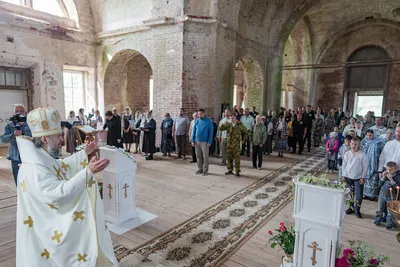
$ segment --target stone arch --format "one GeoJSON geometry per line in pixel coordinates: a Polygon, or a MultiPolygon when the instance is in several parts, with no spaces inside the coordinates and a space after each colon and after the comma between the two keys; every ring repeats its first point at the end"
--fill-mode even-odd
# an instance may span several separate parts
{"type": "Polygon", "coordinates": [[[263,111],[264,87],[264,80],[262,71],[259,63],[251,58],[246,56],[239,60],[235,67],[235,76],[236,104],[238,108],[242,107],[243,102],[245,108],[250,108],[250,109],[254,106],[258,112],[263,111]]]}
{"type": "Polygon", "coordinates": [[[128,49],[117,52],[112,58],[105,69],[104,82],[104,96],[105,110],[109,110],[113,107],[116,107],[120,112],[126,106],[131,107],[132,111],[143,111],[150,110],[151,106],[150,99],[151,101],[151,83],[153,72],[151,65],[143,55],[135,50],[131,49],[128,49]]]}

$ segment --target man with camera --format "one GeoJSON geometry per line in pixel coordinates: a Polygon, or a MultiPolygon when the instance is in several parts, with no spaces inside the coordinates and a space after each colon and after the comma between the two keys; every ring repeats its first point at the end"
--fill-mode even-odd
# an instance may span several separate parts
{"type": "Polygon", "coordinates": [[[17,185],[17,179],[19,168],[21,161],[16,139],[17,136],[25,135],[26,136],[32,136],[31,131],[26,121],[26,114],[25,107],[20,104],[16,104],[14,108],[14,116],[10,118],[8,123],[6,124],[4,130],[4,134],[0,138],[1,142],[10,144],[9,146],[7,158],[11,161],[12,169],[13,174],[16,185],[17,185]]]}

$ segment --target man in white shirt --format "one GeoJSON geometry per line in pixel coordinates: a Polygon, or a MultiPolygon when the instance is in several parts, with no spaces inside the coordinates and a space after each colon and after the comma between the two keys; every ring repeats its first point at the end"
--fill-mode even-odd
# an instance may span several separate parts
{"type": "Polygon", "coordinates": [[[253,125],[254,125],[254,119],[250,114],[250,112],[248,108],[245,109],[245,114],[242,116],[241,117],[240,122],[244,124],[244,125],[248,131],[248,136],[245,142],[242,146],[242,150],[241,155],[244,155],[245,151],[248,158],[250,155],[250,143],[253,125]]]}
{"type": "Polygon", "coordinates": [[[224,118],[221,119],[218,126],[217,135],[218,140],[220,144],[220,155],[222,159],[220,166],[222,166],[226,165],[226,155],[227,135],[227,131],[222,131],[220,130],[220,126],[227,122],[231,122],[230,117],[230,112],[229,110],[225,110],[224,113],[224,118]]]}
{"type": "Polygon", "coordinates": [[[360,209],[363,197],[363,188],[367,177],[368,165],[368,160],[364,152],[360,151],[360,142],[358,138],[353,138],[350,144],[351,150],[344,155],[342,169],[342,181],[346,183],[351,189],[356,196],[356,201],[346,210],[346,214],[351,214],[355,212],[357,218],[362,218],[360,211],[360,209]]]}
{"type": "Polygon", "coordinates": [[[397,163],[398,166],[400,166],[400,126],[397,126],[396,129],[395,135],[396,135],[394,140],[387,142],[379,158],[379,167],[378,169],[379,173],[379,177],[381,177],[383,171],[385,166],[386,168],[386,164],[391,161],[397,163]]]}

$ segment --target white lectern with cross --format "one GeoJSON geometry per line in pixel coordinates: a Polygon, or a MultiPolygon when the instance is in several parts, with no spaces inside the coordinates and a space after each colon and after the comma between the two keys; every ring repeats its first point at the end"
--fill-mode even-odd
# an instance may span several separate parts
{"type": "Polygon", "coordinates": [[[109,165],[101,174],[103,181],[103,196],[105,216],[109,230],[114,232],[119,235],[120,235],[145,223],[158,217],[136,207],[135,194],[135,184],[137,164],[134,158],[129,154],[118,148],[112,147],[100,147],[100,158],[107,158],[111,161],[109,165]]]}
{"type": "Polygon", "coordinates": [[[293,266],[296,267],[335,267],[336,250],[339,242],[340,231],[344,217],[345,199],[345,195],[344,190],[324,187],[308,184],[300,182],[296,182],[294,213],[296,237],[293,266]]]}

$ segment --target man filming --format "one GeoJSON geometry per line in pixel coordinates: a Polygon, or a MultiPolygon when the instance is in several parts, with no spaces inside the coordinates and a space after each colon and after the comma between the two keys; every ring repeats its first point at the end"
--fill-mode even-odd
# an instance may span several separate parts
{"type": "Polygon", "coordinates": [[[17,179],[19,168],[21,161],[16,139],[17,136],[25,135],[26,136],[32,136],[31,131],[26,121],[26,114],[25,107],[20,104],[14,104],[14,116],[10,118],[8,123],[6,124],[4,130],[4,134],[0,138],[1,142],[6,143],[10,143],[8,151],[7,159],[11,161],[13,176],[17,186],[17,179]]]}

